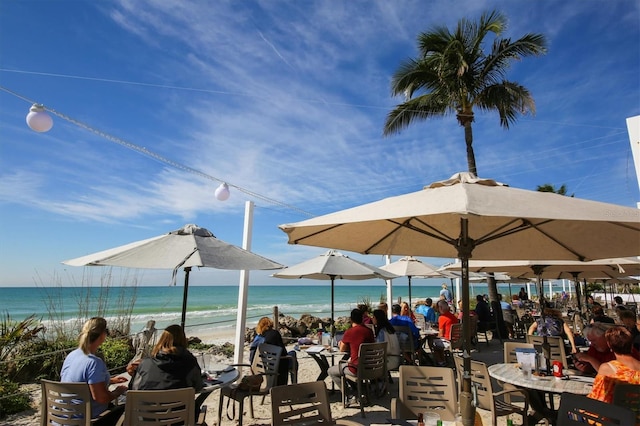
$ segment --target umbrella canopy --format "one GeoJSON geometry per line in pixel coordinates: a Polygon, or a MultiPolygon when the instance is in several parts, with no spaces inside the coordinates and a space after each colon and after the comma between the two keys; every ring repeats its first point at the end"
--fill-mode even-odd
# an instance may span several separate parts
{"type": "Polygon", "coordinates": [[[218,269],[237,270],[258,270],[281,269],[283,265],[218,239],[208,230],[189,223],[184,227],[166,234],[61,262],[73,266],[114,266],[145,269],[173,269],[172,283],[175,284],[176,273],[179,268],[184,268],[185,273],[183,303],[181,317],[181,324],[184,329],[185,323],[189,276],[192,267],[209,267],[218,269]]]}
{"type": "Polygon", "coordinates": [[[409,302],[409,306],[412,306],[411,295],[411,281],[412,277],[419,277],[423,278],[434,277],[444,277],[445,275],[439,272],[435,266],[423,262],[418,259],[411,256],[407,256],[387,265],[381,266],[380,269],[387,271],[399,276],[404,276],[408,277],[409,302]]]}
{"type": "Polygon", "coordinates": [[[358,280],[364,280],[374,278],[390,279],[397,278],[397,275],[348,257],[337,251],[330,250],[323,254],[305,261],[293,266],[284,268],[282,271],[275,273],[271,276],[278,278],[291,279],[299,279],[303,278],[319,280],[331,280],[331,336],[334,337],[334,285],[335,279],[358,280]]]}
{"type": "Polygon", "coordinates": [[[480,179],[469,173],[459,173],[444,181],[434,183],[419,191],[386,199],[292,224],[280,225],[281,229],[288,234],[289,243],[335,248],[364,253],[460,258],[463,265],[463,342],[465,357],[461,404],[464,420],[473,420],[473,409],[471,404],[470,349],[468,261],[472,256],[477,259],[504,260],[533,259],[585,260],[640,255],[640,210],[549,193],[510,188],[491,179],[480,179]]]}

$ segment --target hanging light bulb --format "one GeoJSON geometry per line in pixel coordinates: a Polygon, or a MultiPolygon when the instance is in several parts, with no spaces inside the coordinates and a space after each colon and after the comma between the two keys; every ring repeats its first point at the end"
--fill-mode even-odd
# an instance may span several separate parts
{"type": "Polygon", "coordinates": [[[33,131],[40,132],[46,132],[50,130],[53,125],[53,121],[49,114],[46,111],[43,105],[39,104],[34,104],[30,109],[30,111],[26,117],[26,121],[28,125],[33,131]]]}
{"type": "Polygon", "coordinates": [[[230,193],[229,186],[225,183],[223,181],[215,191],[215,198],[220,201],[225,201],[230,197],[230,193]]]}

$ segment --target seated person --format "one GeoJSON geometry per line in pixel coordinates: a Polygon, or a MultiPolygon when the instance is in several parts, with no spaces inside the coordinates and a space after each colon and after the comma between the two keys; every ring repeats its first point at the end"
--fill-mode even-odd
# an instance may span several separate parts
{"type": "Polygon", "coordinates": [[[562,337],[566,336],[570,343],[571,349],[571,353],[576,353],[577,349],[575,343],[573,332],[568,325],[562,318],[560,311],[550,308],[545,308],[542,316],[535,320],[528,329],[528,334],[531,335],[535,334],[541,336],[558,336],[562,337]]]}
{"type": "Polygon", "coordinates": [[[437,366],[446,366],[444,354],[444,350],[451,347],[450,338],[451,325],[458,323],[458,319],[450,311],[448,303],[444,300],[439,300],[437,305],[440,315],[438,319],[438,328],[439,330],[438,337],[433,339],[434,351],[434,356],[437,366]]]}
{"type": "MultiPolygon", "coordinates": [[[[395,303],[392,307],[392,318],[389,320],[392,326],[405,326],[411,328],[412,336],[414,340],[414,348],[419,348],[421,340],[420,336],[420,332],[413,322],[410,317],[405,316],[401,315],[401,305],[395,303]]],[[[399,335],[399,339],[403,338],[399,335]]]]}
{"type": "Polygon", "coordinates": [[[400,315],[403,316],[410,318],[410,319],[415,325],[416,319],[416,318],[409,305],[407,302],[403,302],[399,305],[401,306],[401,310],[400,315]]]}
{"type": "Polygon", "coordinates": [[[575,368],[584,373],[589,374],[596,374],[601,364],[611,361],[615,359],[615,355],[609,347],[604,336],[606,331],[615,325],[596,322],[587,326],[583,331],[584,335],[590,343],[589,348],[587,352],[581,352],[574,354],[574,362],[575,368]]]}
{"type": "Polygon", "coordinates": [[[102,358],[96,355],[98,349],[106,339],[109,333],[106,320],[100,317],[93,317],[85,322],[79,337],[78,348],[68,354],[61,369],[61,382],[68,382],[77,383],[84,382],[88,383],[91,394],[91,411],[92,419],[98,419],[91,425],[108,426],[115,425],[124,411],[124,406],[110,407],[111,402],[127,391],[127,387],[122,385],[110,392],[109,388],[110,384],[123,383],[127,379],[123,377],[111,377],[102,358]]]}
{"type": "Polygon", "coordinates": [[[197,393],[204,385],[201,374],[201,370],[194,355],[187,350],[188,341],[181,325],[174,324],[167,327],[150,353],[150,357],[144,358],[138,363],[131,363],[126,369],[132,377],[131,382],[131,390],[151,390],[174,389],[193,387],[197,393]]]}
{"type": "Polygon", "coordinates": [[[378,309],[373,311],[373,321],[376,331],[376,342],[387,342],[387,370],[396,370],[402,362],[402,357],[401,350],[398,338],[394,328],[389,321],[385,311],[378,309]]]}
{"type": "Polygon", "coordinates": [[[625,327],[618,326],[608,329],[604,335],[607,344],[615,356],[615,359],[601,364],[594,382],[592,390],[588,397],[609,403],[613,403],[613,393],[615,385],[619,383],[640,384],[640,362],[632,356],[632,336],[630,331],[625,327]]]}
{"type": "Polygon", "coordinates": [[[372,319],[369,312],[369,308],[368,305],[364,304],[358,304],[357,307],[359,309],[363,312],[363,325],[372,324],[372,319]]]}
{"type": "Polygon", "coordinates": [[[498,298],[501,308],[504,322],[508,332],[509,338],[513,338],[513,329],[514,317],[515,313],[511,305],[507,302],[503,300],[502,294],[498,294],[498,298]]]}
{"type": "Polygon", "coordinates": [[[632,345],[634,349],[640,351],[640,331],[637,324],[636,315],[633,311],[628,309],[618,311],[618,316],[621,324],[628,328],[631,333],[632,337],[632,345]]]}
{"type": "Polygon", "coordinates": [[[360,345],[363,343],[374,343],[375,339],[372,330],[362,324],[362,312],[358,309],[353,309],[350,315],[351,323],[351,327],[345,331],[343,338],[339,343],[339,351],[348,352],[350,357],[347,364],[342,362],[329,368],[328,373],[338,389],[342,389],[342,376],[344,375],[354,381],[356,379],[360,345]]]}
{"type": "Polygon", "coordinates": [[[590,323],[599,322],[611,324],[612,324],[616,323],[614,319],[605,315],[604,311],[601,305],[597,304],[599,305],[593,305],[592,310],[591,308],[592,319],[591,317],[590,323]]]}
{"type": "Polygon", "coordinates": [[[294,369],[297,373],[297,360],[295,351],[287,352],[286,347],[281,336],[280,332],[274,329],[274,323],[269,317],[262,317],[259,321],[255,329],[256,335],[250,346],[249,360],[252,364],[259,345],[265,343],[281,347],[282,349],[280,364],[278,370],[278,385],[286,385],[288,380],[288,375],[289,371],[294,369]]]}
{"type": "Polygon", "coordinates": [[[614,299],[615,304],[614,309],[619,310],[625,310],[627,309],[621,296],[615,296],[614,299]]]}
{"type": "Polygon", "coordinates": [[[436,323],[436,313],[432,306],[433,302],[431,298],[426,298],[425,304],[420,304],[416,306],[415,312],[423,315],[426,322],[432,323],[436,323]]]}
{"type": "Polygon", "coordinates": [[[490,324],[493,320],[492,314],[489,306],[482,295],[476,295],[476,303],[475,312],[478,319],[478,330],[481,331],[490,330],[490,324]]]}

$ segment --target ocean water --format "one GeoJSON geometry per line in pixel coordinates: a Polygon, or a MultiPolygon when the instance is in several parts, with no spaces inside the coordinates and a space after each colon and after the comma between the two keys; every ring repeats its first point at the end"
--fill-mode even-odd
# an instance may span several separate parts
{"type": "MultiPolygon", "coordinates": [[[[33,314],[47,325],[52,320],[71,324],[82,318],[99,314],[109,319],[117,315],[118,307],[132,305],[131,330],[132,334],[142,329],[148,320],[155,319],[158,330],[180,321],[183,293],[183,287],[179,285],[151,287],[144,286],[130,287],[0,287],[0,314],[9,316],[15,320],[21,320],[33,314]],[[80,306],[88,308],[84,316],[80,311],[80,306]]],[[[274,307],[278,306],[279,312],[296,318],[306,313],[321,317],[329,317],[331,310],[331,293],[330,284],[305,284],[303,280],[295,280],[295,284],[271,285],[249,285],[247,311],[247,326],[252,328],[262,316],[271,316],[274,307]]],[[[236,320],[238,300],[238,285],[223,286],[189,286],[186,322],[187,334],[194,335],[199,329],[211,332],[234,329],[236,320]]],[[[344,316],[365,299],[376,305],[386,297],[386,287],[382,281],[368,280],[366,284],[343,284],[342,280],[335,283],[335,316],[344,316]]],[[[418,285],[414,279],[412,283],[412,301],[430,297],[437,299],[441,285],[418,285]]],[[[408,286],[394,283],[393,290],[394,302],[398,299],[408,300],[408,286]]],[[[522,284],[512,284],[510,290],[508,284],[499,284],[499,291],[508,299],[510,292],[517,293],[522,284]]],[[[473,283],[471,290],[471,295],[488,293],[486,283],[473,283]]],[[[562,291],[562,286],[555,285],[554,291],[562,291]]],[[[535,292],[533,284],[530,289],[535,292]]]]}

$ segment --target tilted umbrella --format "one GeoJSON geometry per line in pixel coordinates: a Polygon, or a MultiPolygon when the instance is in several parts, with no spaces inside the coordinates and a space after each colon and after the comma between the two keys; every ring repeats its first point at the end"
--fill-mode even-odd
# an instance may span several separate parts
{"type": "Polygon", "coordinates": [[[411,283],[412,277],[419,277],[423,278],[434,277],[443,277],[445,275],[437,271],[437,267],[423,262],[412,256],[408,256],[400,259],[387,265],[381,266],[380,269],[387,271],[399,276],[405,276],[408,278],[409,306],[412,306],[411,297],[411,283]]]}
{"type": "Polygon", "coordinates": [[[321,255],[284,269],[272,275],[274,277],[288,279],[299,279],[303,278],[319,280],[331,280],[331,334],[332,340],[335,335],[334,318],[334,283],[336,279],[357,280],[363,280],[375,278],[388,279],[397,278],[397,275],[383,270],[374,266],[356,260],[344,255],[336,250],[330,250],[321,255]]]}
{"type": "Polygon", "coordinates": [[[505,260],[531,259],[586,260],[639,255],[640,251],[640,210],[549,193],[510,188],[493,180],[480,179],[469,173],[460,173],[445,181],[436,182],[419,191],[389,198],[280,227],[288,235],[288,243],[335,248],[368,254],[401,255],[460,258],[463,266],[462,271],[464,370],[461,400],[461,409],[465,422],[473,422],[473,408],[471,403],[469,301],[468,261],[472,257],[476,259],[505,260]]]}
{"type": "Polygon", "coordinates": [[[187,224],[183,228],[155,237],[135,242],[81,257],[61,262],[73,266],[113,266],[146,269],[173,269],[172,281],[174,285],[178,268],[184,268],[185,273],[181,323],[183,329],[185,325],[189,276],[192,267],[206,267],[230,270],[260,270],[281,269],[283,265],[218,239],[208,230],[192,224],[187,224]]]}

